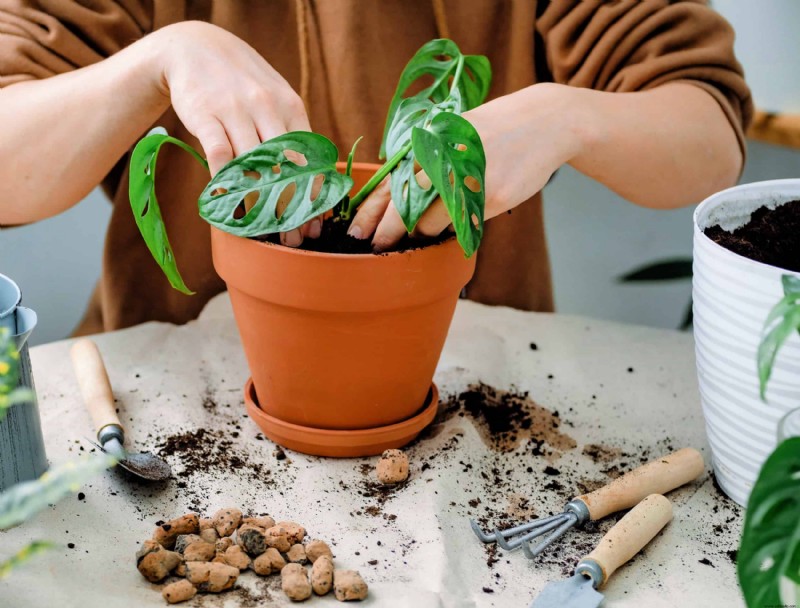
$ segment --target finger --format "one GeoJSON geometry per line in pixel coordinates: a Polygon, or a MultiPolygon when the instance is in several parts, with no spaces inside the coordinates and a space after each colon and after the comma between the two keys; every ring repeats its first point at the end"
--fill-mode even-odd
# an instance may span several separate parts
{"type": "Polygon", "coordinates": [[[407,233],[406,227],[395,206],[392,204],[387,208],[385,213],[376,230],[372,243],[374,250],[378,252],[385,251],[395,246],[407,233]]]}
{"type": "Polygon", "coordinates": [[[317,217],[307,222],[300,228],[302,236],[305,238],[317,239],[321,235],[322,223],[323,221],[321,217],[317,217]]]}
{"type": "Polygon", "coordinates": [[[288,100],[285,101],[286,117],[285,123],[288,131],[311,131],[311,129],[306,107],[301,97],[295,93],[293,91],[288,100]]]}
{"type": "Polygon", "coordinates": [[[289,231],[280,233],[280,242],[284,245],[290,247],[299,247],[303,241],[303,237],[300,229],[298,228],[289,231]]]}
{"type": "Polygon", "coordinates": [[[367,198],[359,207],[348,231],[349,236],[358,239],[363,239],[367,238],[373,234],[381,221],[391,201],[390,184],[388,176],[367,198]]]}
{"type": "Polygon", "coordinates": [[[271,113],[262,110],[255,115],[254,120],[259,140],[259,143],[272,139],[286,132],[285,124],[278,117],[271,113]]]}
{"type": "Polygon", "coordinates": [[[226,132],[233,149],[235,156],[241,155],[253,149],[261,143],[256,127],[251,119],[242,115],[233,117],[224,123],[226,132]]]}
{"type": "Polygon", "coordinates": [[[233,159],[233,149],[223,126],[217,119],[211,119],[196,127],[194,134],[198,139],[204,151],[212,177],[218,172],[220,168],[233,159]]]}
{"type": "Polygon", "coordinates": [[[434,202],[425,212],[420,219],[415,227],[413,235],[415,236],[434,237],[440,235],[451,223],[451,219],[441,198],[437,198],[434,202]]]}

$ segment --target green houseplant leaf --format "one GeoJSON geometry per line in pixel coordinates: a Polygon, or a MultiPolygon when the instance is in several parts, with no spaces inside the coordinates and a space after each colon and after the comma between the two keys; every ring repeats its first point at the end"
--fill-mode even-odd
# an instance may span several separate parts
{"type": "Polygon", "coordinates": [[[784,275],[782,279],[784,296],[769,313],[764,325],[765,333],[759,345],[757,359],[761,399],[765,399],[766,389],[774,364],[778,352],[787,339],[795,332],[800,331],[800,280],[790,275],[784,275]]]}
{"type": "Polygon", "coordinates": [[[77,491],[81,485],[101,471],[114,465],[117,460],[106,454],[67,462],[44,473],[39,479],[15,485],[0,495],[0,530],[9,528],[25,521],[41,510],[70,493],[77,491]]]}
{"type": "Polygon", "coordinates": [[[338,149],[330,140],[316,133],[298,131],[287,133],[267,141],[225,165],[208,184],[199,199],[200,215],[210,224],[222,230],[244,237],[250,237],[291,230],[299,227],[311,219],[333,208],[346,196],[353,184],[352,179],[337,172],[338,149]],[[318,182],[320,175],[323,179],[321,187],[318,182]]]}
{"type": "Polygon", "coordinates": [[[472,125],[464,118],[456,114],[444,112],[436,115],[426,128],[414,128],[412,136],[413,149],[418,161],[444,202],[454,226],[458,240],[468,258],[479,246],[483,231],[485,190],[485,156],[480,138],[472,125]]]}
{"type": "Polygon", "coordinates": [[[135,220],[149,250],[174,288],[188,295],[194,294],[186,285],[179,272],[173,251],[166,233],[166,229],[155,192],[155,181],[157,157],[162,146],[167,143],[177,145],[191,154],[207,168],[207,162],[192,148],[183,142],[168,135],[164,129],[156,128],[136,144],[131,157],[129,180],[129,197],[135,220]]]}
{"type": "Polygon", "coordinates": [[[435,103],[441,103],[450,97],[458,100],[458,106],[455,111],[460,113],[478,106],[486,99],[491,82],[491,68],[488,60],[485,56],[471,55],[464,56],[453,41],[446,39],[435,39],[422,46],[407,64],[402,73],[388,111],[380,155],[383,159],[388,153],[387,136],[395,119],[395,115],[402,101],[409,98],[428,99],[435,103]],[[409,93],[416,88],[420,89],[415,93],[409,93]]]}
{"type": "Polygon", "coordinates": [[[23,388],[17,388],[19,380],[19,353],[9,330],[1,327],[0,332],[0,419],[1,421],[12,406],[29,401],[34,397],[31,390],[23,388]]]}
{"type": "Polygon", "coordinates": [[[777,606],[785,603],[781,598],[781,588],[800,584],[800,438],[791,438],[780,444],[763,466],[749,499],[743,535],[737,558],[737,570],[740,583],[748,606],[753,608],[771,605],[777,606]]]}
{"type": "Polygon", "coordinates": [[[46,541],[34,541],[19,551],[7,560],[0,562],[0,580],[6,577],[15,568],[23,564],[39,554],[54,547],[54,544],[46,541]]]}

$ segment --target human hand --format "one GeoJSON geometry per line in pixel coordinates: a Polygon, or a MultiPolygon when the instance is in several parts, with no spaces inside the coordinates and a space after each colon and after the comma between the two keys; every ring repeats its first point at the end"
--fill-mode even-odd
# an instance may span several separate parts
{"type": "MultiPolygon", "coordinates": [[[[189,132],[198,139],[205,153],[212,176],[228,162],[265,141],[289,131],[311,131],[303,101],[282,76],[248,44],[222,28],[203,22],[190,21],[170,25],[153,33],[150,40],[163,60],[159,83],[165,95],[169,97],[177,115],[189,132]]],[[[321,231],[322,218],[317,218],[298,229],[281,234],[281,242],[290,246],[299,246],[305,236],[317,238],[321,231]]]]}
{"type": "MultiPolygon", "coordinates": [[[[481,136],[487,162],[485,180],[486,197],[485,220],[500,214],[524,202],[541,190],[556,170],[580,153],[584,139],[582,115],[581,90],[561,85],[546,83],[532,86],[515,93],[491,101],[464,114],[481,136]]],[[[374,233],[372,241],[374,248],[379,251],[390,249],[407,233],[399,214],[390,199],[389,177],[361,204],[351,225],[350,234],[357,238],[367,238],[374,233]]],[[[442,200],[438,198],[419,220],[413,235],[436,236],[450,225],[451,221],[442,200]]]]}

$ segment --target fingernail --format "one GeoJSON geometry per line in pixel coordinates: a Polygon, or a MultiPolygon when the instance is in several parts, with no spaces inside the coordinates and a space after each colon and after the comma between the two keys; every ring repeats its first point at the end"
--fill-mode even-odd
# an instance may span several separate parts
{"type": "Polygon", "coordinates": [[[348,235],[353,238],[360,240],[364,238],[362,230],[360,226],[352,224],[348,230],[348,235]]]}
{"type": "Polygon", "coordinates": [[[299,229],[295,229],[285,233],[283,241],[285,245],[291,247],[297,247],[302,244],[303,240],[302,234],[299,229]]]}
{"type": "Polygon", "coordinates": [[[381,241],[373,240],[372,244],[372,248],[374,253],[382,253],[387,247],[386,243],[381,241]]]}
{"type": "Polygon", "coordinates": [[[313,219],[309,227],[308,234],[309,238],[315,239],[320,237],[321,233],[322,225],[322,220],[318,219],[313,219]]]}

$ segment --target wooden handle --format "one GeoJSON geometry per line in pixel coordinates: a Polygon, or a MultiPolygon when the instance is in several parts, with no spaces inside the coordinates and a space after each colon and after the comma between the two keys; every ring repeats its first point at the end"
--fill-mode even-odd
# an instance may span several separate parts
{"type": "Polygon", "coordinates": [[[697,478],[703,473],[705,466],[701,453],[694,448],[684,448],[666,456],[656,459],[625,474],[603,487],[588,494],[576,497],[587,506],[591,520],[600,519],[612,513],[632,507],[651,494],[664,494],[697,478]]]}
{"type": "Polygon", "coordinates": [[[621,519],[602,539],[596,548],[581,561],[591,560],[600,566],[603,575],[602,583],[607,582],[609,578],[618,568],[626,563],[654,538],[672,518],[673,512],[671,502],[661,494],[653,494],[648,496],[621,519]]]}
{"type": "Polygon", "coordinates": [[[107,372],[101,355],[95,343],[89,339],[84,338],[77,341],[71,349],[71,357],[85,405],[91,416],[95,429],[98,433],[105,427],[109,425],[116,425],[122,428],[116,409],[113,394],[107,372]]]}

